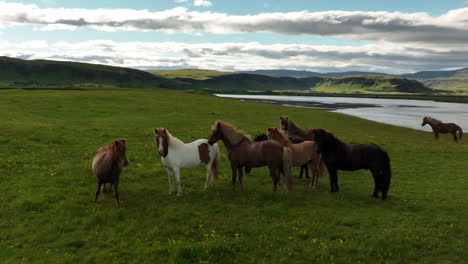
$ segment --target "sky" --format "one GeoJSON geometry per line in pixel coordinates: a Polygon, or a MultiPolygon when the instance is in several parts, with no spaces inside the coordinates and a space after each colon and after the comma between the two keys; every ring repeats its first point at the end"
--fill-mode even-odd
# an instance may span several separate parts
{"type": "Polygon", "coordinates": [[[426,70],[449,70],[468,67],[468,0],[404,0],[317,1],[309,0],[154,0],[111,1],[107,0],[74,0],[0,1],[0,55],[25,59],[40,59],[69,60],[145,69],[166,69],[197,68],[232,71],[264,69],[279,69],[304,70],[317,72],[360,71],[395,73],[408,73],[426,70]]]}

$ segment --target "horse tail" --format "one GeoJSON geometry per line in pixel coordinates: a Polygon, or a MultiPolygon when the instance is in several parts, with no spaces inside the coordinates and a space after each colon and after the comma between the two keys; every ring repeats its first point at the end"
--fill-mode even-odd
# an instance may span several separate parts
{"type": "Polygon", "coordinates": [[[385,151],[384,153],[384,163],[382,168],[381,169],[381,179],[382,195],[382,199],[386,199],[387,198],[387,194],[390,186],[391,178],[391,172],[390,159],[387,153],[385,151]]]}
{"type": "Polygon", "coordinates": [[[215,143],[213,146],[215,153],[215,155],[213,163],[211,169],[211,183],[217,183],[218,181],[219,175],[220,157],[220,151],[218,145],[215,143]]]}
{"type": "Polygon", "coordinates": [[[463,131],[461,127],[458,126],[457,130],[459,134],[459,140],[461,140],[463,135],[463,131]]]}
{"type": "Polygon", "coordinates": [[[292,192],[292,183],[293,185],[292,178],[291,166],[292,164],[292,156],[290,148],[286,147],[283,147],[283,171],[285,186],[288,190],[288,193],[291,194],[292,192]]]}

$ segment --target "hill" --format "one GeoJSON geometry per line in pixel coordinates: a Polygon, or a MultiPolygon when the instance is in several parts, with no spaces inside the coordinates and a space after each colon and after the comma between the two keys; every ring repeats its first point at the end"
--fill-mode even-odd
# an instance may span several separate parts
{"type": "Polygon", "coordinates": [[[450,71],[427,71],[410,74],[401,75],[404,77],[410,78],[414,78],[421,82],[429,87],[440,90],[445,90],[453,92],[462,93],[468,93],[468,67],[463,69],[456,70],[450,71]]]}
{"type": "Polygon", "coordinates": [[[143,88],[173,87],[173,81],[153,75],[143,71],[127,68],[85,63],[72,62],[66,61],[40,60],[24,60],[6,57],[0,57],[0,86],[7,87],[108,87],[143,88]]]}
{"type": "Polygon", "coordinates": [[[307,71],[284,70],[279,69],[277,70],[265,70],[245,71],[242,72],[246,73],[257,74],[272,75],[292,77],[298,78],[319,77],[340,77],[354,75],[389,75],[385,73],[373,72],[352,71],[340,72],[334,72],[322,73],[307,71]]]}

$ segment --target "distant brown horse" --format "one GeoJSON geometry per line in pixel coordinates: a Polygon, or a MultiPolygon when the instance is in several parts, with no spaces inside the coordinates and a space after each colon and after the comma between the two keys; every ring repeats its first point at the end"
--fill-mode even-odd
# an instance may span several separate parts
{"type": "Polygon", "coordinates": [[[282,170],[285,180],[285,184],[290,194],[292,191],[291,156],[291,150],[282,146],[280,143],[271,140],[258,142],[254,142],[247,136],[239,131],[231,125],[225,122],[217,120],[212,126],[212,134],[208,141],[209,144],[213,144],[220,140],[222,140],[228,151],[228,157],[231,163],[232,175],[232,188],[235,190],[236,179],[238,171],[241,190],[243,187],[243,167],[255,168],[257,167],[268,166],[273,184],[273,193],[277,190],[279,179],[278,170],[282,170]]]}
{"type": "Polygon", "coordinates": [[[424,117],[423,121],[421,125],[422,126],[426,126],[424,125],[429,124],[431,126],[436,140],[439,139],[439,133],[451,133],[455,142],[462,139],[463,132],[461,128],[457,125],[453,123],[444,123],[441,121],[437,119],[430,117],[424,117]],[[458,132],[458,136],[457,138],[457,134],[458,132]]]}
{"type": "Polygon", "coordinates": [[[324,166],[321,156],[321,154],[317,153],[315,143],[312,141],[305,141],[301,143],[295,144],[289,140],[287,136],[277,128],[267,128],[267,134],[269,139],[278,141],[282,145],[291,149],[292,159],[292,166],[300,167],[303,165],[308,163],[312,172],[312,177],[310,182],[310,186],[316,189],[318,182],[318,177],[323,176],[323,172],[324,166]]]}
{"type": "Polygon", "coordinates": [[[281,115],[280,120],[281,129],[286,133],[288,137],[299,137],[306,141],[314,141],[314,129],[302,129],[297,126],[290,120],[289,120],[287,116],[282,116],[281,115]]]}
{"type": "Polygon", "coordinates": [[[119,138],[114,140],[106,146],[99,148],[93,160],[92,167],[94,174],[98,177],[97,189],[95,198],[94,202],[96,203],[101,190],[101,188],[105,183],[109,183],[113,186],[115,194],[116,204],[117,208],[119,205],[119,195],[118,191],[119,177],[121,173],[122,167],[126,167],[128,165],[128,161],[126,157],[126,152],[127,146],[125,138],[119,138]]]}

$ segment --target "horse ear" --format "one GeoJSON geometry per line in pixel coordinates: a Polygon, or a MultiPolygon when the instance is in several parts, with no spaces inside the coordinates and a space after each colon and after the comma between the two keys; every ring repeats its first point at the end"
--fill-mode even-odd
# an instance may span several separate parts
{"type": "Polygon", "coordinates": [[[157,134],[158,134],[158,129],[154,129],[154,133],[157,134]]]}
{"type": "Polygon", "coordinates": [[[217,126],[218,129],[219,127],[220,129],[221,125],[218,121],[217,126]]]}

